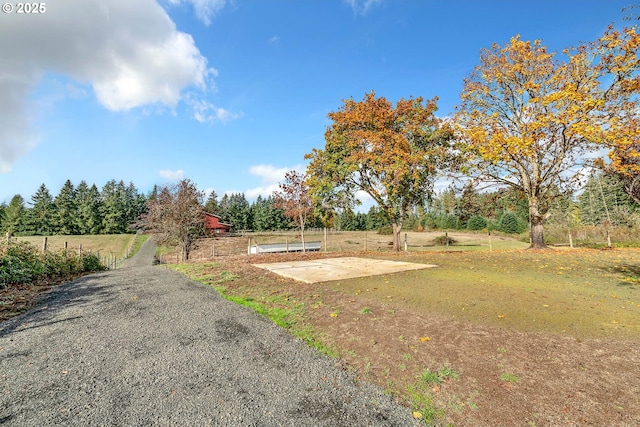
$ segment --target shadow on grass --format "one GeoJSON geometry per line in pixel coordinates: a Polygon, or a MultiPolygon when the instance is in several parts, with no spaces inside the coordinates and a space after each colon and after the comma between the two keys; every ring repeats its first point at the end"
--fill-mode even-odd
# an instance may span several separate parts
{"type": "Polygon", "coordinates": [[[620,264],[622,265],[611,266],[600,268],[604,271],[611,273],[619,274],[623,276],[618,285],[634,289],[638,286],[640,286],[640,265],[636,264],[620,264]]]}

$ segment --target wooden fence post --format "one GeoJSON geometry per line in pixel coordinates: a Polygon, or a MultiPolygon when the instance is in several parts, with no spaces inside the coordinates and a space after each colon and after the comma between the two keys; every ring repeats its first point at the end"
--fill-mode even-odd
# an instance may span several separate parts
{"type": "Polygon", "coordinates": [[[327,250],[327,227],[324,227],[324,251],[326,254],[327,250]]]}
{"type": "Polygon", "coordinates": [[[45,252],[47,251],[47,238],[46,236],[43,238],[43,242],[42,251],[45,252]]]}

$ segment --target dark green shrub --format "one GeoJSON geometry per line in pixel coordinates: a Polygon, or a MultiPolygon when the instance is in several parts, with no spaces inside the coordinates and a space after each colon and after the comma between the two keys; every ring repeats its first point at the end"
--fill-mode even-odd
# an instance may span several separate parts
{"type": "Polygon", "coordinates": [[[515,234],[524,231],[524,227],[520,223],[514,213],[508,212],[504,212],[500,218],[498,224],[498,230],[510,234],[515,234]]]}
{"type": "Polygon", "coordinates": [[[467,222],[467,229],[473,231],[482,230],[486,228],[487,228],[487,222],[485,218],[484,217],[476,216],[472,216],[467,222]]]}
{"type": "Polygon", "coordinates": [[[446,214],[440,216],[438,225],[440,229],[459,229],[460,227],[460,222],[458,217],[454,215],[446,214]]]}
{"type": "Polygon", "coordinates": [[[25,242],[12,242],[8,243],[4,242],[0,247],[0,288],[5,288],[8,284],[21,283],[30,283],[40,277],[44,272],[44,268],[36,248],[25,242]]]}
{"type": "Polygon", "coordinates": [[[93,254],[83,254],[81,259],[83,271],[88,272],[101,271],[106,270],[106,266],[102,264],[98,256],[93,254]]]}
{"type": "Polygon", "coordinates": [[[100,271],[107,268],[101,264],[97,256],[90,254],[80,256],[68,251],[50,252],[40,253],[36,247],[26,242],[5,242],[0,244],[0,290],[11,284],[30,284],[40,279],[57,279],[84,272],[100,271]]]}

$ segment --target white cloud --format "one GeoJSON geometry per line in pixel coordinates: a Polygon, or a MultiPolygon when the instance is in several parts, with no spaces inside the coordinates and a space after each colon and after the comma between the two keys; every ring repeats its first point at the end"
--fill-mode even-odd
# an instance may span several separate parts
{"type": "Polygon", "coordinates": [[[381,3],[384,0],[344,0],[344,2],[350,5],[353,10],[355,14],[365,15],[368,11],[371,6],[381,3]]]}
{"type": "Polygon", "coordinates": [[[160,176],[170,181],[176,181],[180,180],[184,178],[184,171],[182,170],[170,171],[172,170],[161,170],[159,173],[160,176]]]}
{"type": "MultiPolygon", "coordinates": [[[[0,57],[2,61],[0,72],[0,173],[8,173],[12,164],[36,145],[37,139],[32,133],[28,111],[38,110],[26,102],[32,90],[46,73],[63,77],[92,88],[99,103],[109,110],[118,112],[144,106],[162,106],[174,109],[181,100],[185,90],[191,90],[190,99],[202,99],[207,91],[211,89],[216,72],[197,48],[191,35],[178,31],[174,23],[156,0],[59,0],[39,16],[11,14],[0,14],[0,57]]],[[[193,4],[197,15],[209,19],[225,5],[223,0],[184,0],[193,4]]],[[[230,120],[234,115],[203,100],[199,113],[194,108],[194,118],[198,114],[201,119],[230,120]]],[[[176,5],[184,1],[169,0],[176,5]]]]}
{"type": "Polygon", "coordinates": [[[278,45],[280,40],[279,36],[275,35],[273,36],[267,40],[267,43],[271,45],[278,45]]]}
{"type": "Polygon", "coordinates": [[[283,167],[279,168],[272,165],[256,165],[249,168],[249,172],[250,174],[261,178],[261,185],[247,190],[244,192],[247,199],[255,199],[259,195],[263,197],[268,197],[275,191],[279,190],[279,183],[284,181],[285,175],[289,171],[294,170],[300,173],[304,173],[304,169],[302,165],[297,165],[293,167],[283,167]]]}
{"type": "Polygon", "coordinates": [[[223,108],[215,106],[214,104],[202,99],[194,99],[188,101],[193,111],[193,118],[201,123],[216,121],[219,121],[224,123],[239,118],[243,114],[233,113],[223,108]]]}
{"type": "Polygon", "coordinates": [[[210,25],[212,18],[225,6],[226,0],[169,0],[169,3],[175,5],[179,5],[183,3],[190,3],[193,7],[195,11],[196,15],[206,26],[210,25]]]}
{"type": "Polygon", "coordinates": [[[2,73],[0,70],[0,173],[7,173],[11,171],[13,162],[31,150],[37,143],[37,137],[30,132],[30,123],[29,119],[25,113],[26,107],[26,97],[29,89],[29,85],[18,81],[11,82],[2,78],[2,73]]]}
{"type": "Polygon", "coordinates": [[[245,195],[248,200],[253,200],[260,196],[264,198],[271,196],[274,192],[279,190],[278,184],[272,184],[267,186],[261,186],[249,189],[244,192],[245,195]]]}

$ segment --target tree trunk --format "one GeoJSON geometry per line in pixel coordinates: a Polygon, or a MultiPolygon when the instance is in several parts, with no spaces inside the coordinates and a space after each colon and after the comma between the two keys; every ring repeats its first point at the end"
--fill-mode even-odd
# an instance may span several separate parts
{"type": "Polygon", "coordinates": [[[530,227],[531,227],[530,234],[530,249],[543,249],[547,248],[544,239],[544,232],[543,228],[544,218],[539,211],[539,201],[534,197],[529,199],[529,205],[530,227]]]}
{"type": "Polygon", "coordinates": [[[402,227],[402,225],[395,222],[392,223],[393,231],[393,249],[396,253],[401,251],[401,244],[400,235],[402,227]]]}
{"type": "Polygon", "coordinates": [[[182,242],[182,262],[185,262],[189,260],[190,253],[192,242],[189,240],[182,242]]]}

